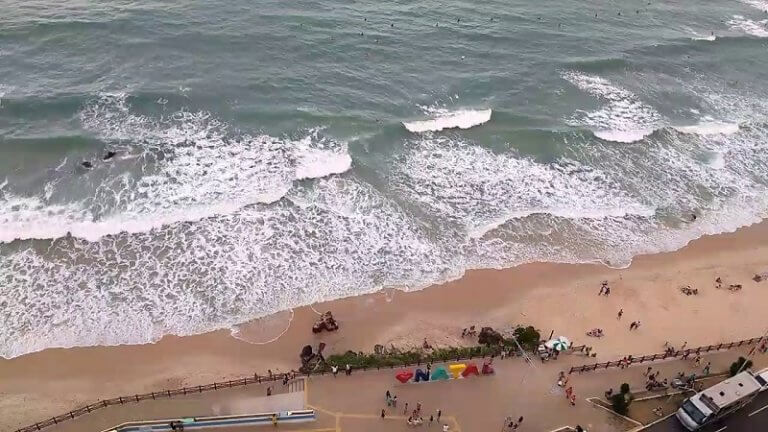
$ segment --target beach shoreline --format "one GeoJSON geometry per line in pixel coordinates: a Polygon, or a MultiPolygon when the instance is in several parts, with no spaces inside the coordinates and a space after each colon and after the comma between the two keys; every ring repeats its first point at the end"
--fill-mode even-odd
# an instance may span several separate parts
{"type": "Polygon", "coordinates": [[[768,321],[761,312],[768,297],[768,281],[757,283],[750,279],[757,273],[768,271],[768,222],[763,222],[728,233],[703,237],[676,251],[635,257],[630,268],[616,269],[599,264],[530,263],[507,269],[468,270],[461,278],[412,292],[389,289],[285,311],[237,326],[237,331],[221,330],[193,336],[166,336],[154,344],[99,347],[55,348],[0,361],[0,409],[5,415],[0,421],[0,429],[13,429],[82,405],[120,394],[131,394],[230,379],[248,374],[286,371],[299,366],[298,354],[305,344],[327,343],[326,354],[348,351],[372,351],[375,344],[404,348],[419,347],[424,338],[433,346],[470,345],[475,341],[461,337],[461,330],[471,325],[508,329],[516,325],[535,325],[545,338],[552,332],[570,337],[575,343],[593,346],[598,361],[611,360],[630,354],[649,354],[663,351],[664,341],[677,346],[696,346],[760,336],[768,327],[768,321]],[[338,332],[315,335],[310,329],[318,313],[330,309],[341,325],[338,332]],[[594,327],[604,328],[607,337],[599,339],[585,337],[585,332],[594,327]],[[598,296],[602,280],[607,280],[613,292],[608,296],[598,296]],[[687,296],[678,288],[688,285],[699,290],[699,295],[687,296]],[[629,323],[638,320],[642,323],[640,330],[628,332],[629,323]],[[728,284],[742,284],[743,290],[727,290],[728,284]],[[717,276],[724,280],[724,288],[714,288],[717,276]],[[738,329],[727,326],[737,317],[738,329]],[[617,318],[618,309],[625,310],[622,319],[617,318]]]}

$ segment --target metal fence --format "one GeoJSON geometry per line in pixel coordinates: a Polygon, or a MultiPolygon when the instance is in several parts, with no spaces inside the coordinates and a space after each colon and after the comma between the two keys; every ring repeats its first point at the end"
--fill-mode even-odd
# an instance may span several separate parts
{"type": "Polygon", "coordinates": [[[570,367],[569,373],[578,372],[587,372],[615,367],[628,367],[629,365],[681,357],[685,358],[693,354],[698,354],[721,350],[726,350],[738,347],[751,345],[759,342],[763,337],[757,337],[735,342],[704,346],[682,350],[651,355],[646,355],[638,357],[628,356],[621,360],[570,367]]]}

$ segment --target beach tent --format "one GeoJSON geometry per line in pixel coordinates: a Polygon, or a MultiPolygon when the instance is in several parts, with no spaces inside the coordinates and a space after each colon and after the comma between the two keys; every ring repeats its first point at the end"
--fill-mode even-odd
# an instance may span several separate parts
{"type": "Polygon", "coordinates": [[[569,339],[563,336],[559,336],[555,338],[548,341],[544,344],[547,348],[552,349],[558,351],[562,351],[568,349],[571,345],[569,339]]]}

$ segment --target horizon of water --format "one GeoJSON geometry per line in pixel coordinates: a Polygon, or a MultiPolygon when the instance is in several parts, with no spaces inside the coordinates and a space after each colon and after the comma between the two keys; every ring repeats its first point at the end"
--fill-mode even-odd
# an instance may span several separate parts
{"type": "Polygon", "coordinates": [[[196,1],[16,2],[0,0],[0,226],[0,356],[8,358],[47,348],[147,343],[169,334],[187,335],[223,328],[297,306],[390,288],[412,290],[461,276],[467,269],[509,267],[528,262],[601,262],[613,267],[626,267],[636,255],[677,249],[703,235],[732,231],[768,216],[768,2],[761,0],[710,2],[553,2],[538,4],[520,1],[473,4],[456,0],[418,3],[309,0],[289,4],[271,0],[255,6],[239,0],[218,4],[196,1]]]}

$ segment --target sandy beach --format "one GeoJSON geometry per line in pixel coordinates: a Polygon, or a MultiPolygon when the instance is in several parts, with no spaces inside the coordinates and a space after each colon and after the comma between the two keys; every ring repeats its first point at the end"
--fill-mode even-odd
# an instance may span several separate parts
{"type": "Polygon", "coordinates": [[[189,337],[168,336],[153,345],[51,349],[0,362],[0,430],[13,429],[106,397],[212,382],[258,372],[289,370],[298,366],[301,346],[326,341],[326,353],[372,350],[374,345],[419,346],[425,337],[433,346],[471,344],[471,340],[461,338],[461,329],[473,325],[507,329],[519,324],[535,325],[545,337],[551,332],[569,337],[577,344],[592,345],[599,361],[628,355],[661,352],[666,341],[677,347],[686,342],[688,347],[760,336],[768,329],[768,320],[764,312],[768,299],[768,281],[754,282],[753,275],[768,271],[768,222],[730,233],[702,238],[675,252],[637,257],[628,269],[611,269],[602,265],[535,263],[509,269],[471,271],[458,280],[410,293],[393,290],[334,301],[288,311],[242,325],[234,337],[228,329],[189,337]],[[341,327],[337,333],[313,335],[310,329],[319,311],[332,310],[341,327]],[[586,337],[585,332],[596,327],[604,329],[606,336],[600,339],[586,337]],[[598,296],[602,280],[609,281],[610,296],[598,296]],[[698,289],[698,295],[687,296],[679,290],[683,285],[698,289]],[[629,323],[640,320],[640,329],[629,332],[629,323]],[[742,284],[741,291],[728,290],[730,284],[742,284]],[[723,280],[723,288],[715,288],[718,276],[723,280]],[[616,318],[619,310],[625,311],[621,319],[616,318]]]}

